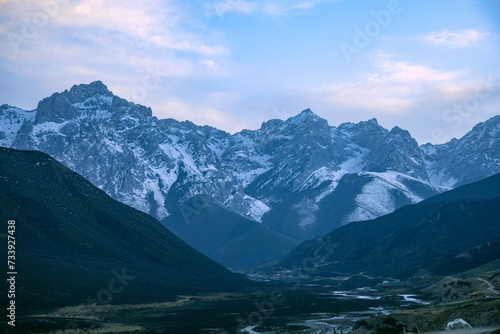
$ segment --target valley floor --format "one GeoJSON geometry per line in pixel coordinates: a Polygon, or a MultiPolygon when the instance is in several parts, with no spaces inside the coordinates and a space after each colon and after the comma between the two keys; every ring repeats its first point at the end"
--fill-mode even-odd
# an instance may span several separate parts
{"type": "Polygon", "coordinates": [[[422,305],[418,299],[406,296],[407,291],[399,288],[393,291],[374,289],[364,286],[340,283],[336,281],[324,281],[316,283],[303,283],[297,286],[270,283],[270,287],[241,293],[222,293],[197,296],[180,296],[176,302],[125,305],[84,305],[61,308],[37,313],[20,319],[17,327],[31,333],[146,333],[152,332],[169,333],[245,333],[244,329],[251,330],[250,333],[311,333],[349,333],[356,322],[367,316],[383,315],[402,309],[412,309],[422,305]]]}
{"type": "MultiPolygon", "coordinates": [[[[417,326],[422,334],[425,330],[430,334],[434,328],[442,330],[447,322],[462,317],[471,323],[475,328],[462,334],[477,334],[493,331],[499,322],[500,299],[468,300],[429,305],[431,295],[418,295],[415,281],[405,282],[377,283],[362,276],[349,279],[319,279],[289,283],[269,281],[267,287],[236,293],[219,293],[191,296],[181,296],[174,302],[120,305],[83,305],[67,307],[29,314],[21,317],[16,327],[30,333],[180,333],[184,334],[195,333],[291,333],[313,334],[340,333],[349,334],[387,333],[401,334],[403,324],[408,333],[417,333],[417,326]],[[400,326],[386,327],[390,318],[400,326]]],[[[487,287],[485,282],[474,280],[487,287]]],[[[463,333],[457,331],[447,333],[463,333]]],[[[428,286],[428,280],[423,285],[428,286]]]]}

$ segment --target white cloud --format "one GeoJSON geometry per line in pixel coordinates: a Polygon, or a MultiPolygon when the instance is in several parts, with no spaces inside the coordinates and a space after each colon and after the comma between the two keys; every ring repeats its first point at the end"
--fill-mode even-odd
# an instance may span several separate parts
{"type": "MultiPolygon", "coordinates": [[[[125,74],[132,83],[148,68],[161,66],[164,76],[191,77],[217,76],[228,72],[223,65],[229,51],[190,18],[183,8],[173,1],[150,0],[146,3],[127,0],[46,0],[38,2],[31,0],[3,0],[0,4],[0,31],[4,31],[8,37],[0,39],[0,59],[10,63],[10,68],[17,67],[26,71],[36,68],[41,72],[55,66],[68,77],[83,81],[110,78],[122,81],[125,74]],[[86,67],[86,75],[79,69],[86,67]],[[91,72],[98,75],[89,79],[91,72]]],[[[53,70],[44,76],[58,76],[53,70]]]]}
{"type": "Polygon", "coordinates": [[[229,64],[229,51],[220,41],[220,36],[208,29],[189,11],[191,7],[174,0],[152,0],[144,3],[128,0],[0,0],[0,30],[19,39],[19,43],[13,45],[8,38],[0,37],[0,69],[5,83],[13,78],[28,78],[32,83],[28,91],[32,90],[32,86],[43,87],[37,95],[31,94],[24,107],[32,108],[40,98],[65,89],[75,84],[102,80],[116,94],[141,104],[153,106],[157,96],[174,91],[185,98],[188,94],[197,95],[189,84],[205,80],[209,81],[230,75],[234,67],[229,64]],[[24,33],[27,25],[36,24],[33,20],[38,17],[46,17],[29,36],[24,33]],[[49,8],[42,7],[47,3],[56,4],[49,8]]]}
{"type": "Polygon", "coordinates": [[[208,15],[215,15],[222,16],[227,13],[231,12],[242,13],[248,14],[254,12],[258,5],[254,2],[242,0],[222,0],[214,3],[205,3],[205,7],[208,15]]]}
{"type": "Polygon", "coordinates": [[[137,42],[152,45],[171,50],[197,53],[203,55],[227,55],[229,50],[219,45],[211,45],[204,42],[200,37],[179,28],[181,19],[181,15],[169,1],[150,1],[146,3],[128,0],[82,0],[73,5],[64,7],[62,14],[55,18],[57,23],[69,27],[77,27],[87,29],[92,28],[109,33],[120,33],[137,42]]]}
{"type": "Polygon", "coordinates": [[[293,11],[301,11],[308,10],[323,2],[334,2],[338,0],[297,0],[293,1],[287,0],[280,0],[282,1],[272,0],[249,1],[243,0],[216,0],[218,1],[205,3],[205,7],[207,15],[211,16],[213,15],[222,16],[228,13],[238,13],[242,14],[263,13],[267,15],[278,16],[284,15],[293,11]]]}
{"type": "Polygon", "coordinates": [[[476,44],[480,41],[486,38],[489,34],[486,32],[481,32],[477,30],[473,29],[466,29],[462,30],[450,31],[445,29],[439,32],[434,32],[424,36],[424,39],[430,42],[435,45],[442,46],[446,46],[455,48],[459,48],[470,47],[476,44]]]}
{"type": "Polygon", "coordinates": [[[309,90],[303,93],[310,96],[314,99],[322,100],[331,105],[362,109],[385,113],[399,114],[405,113],[422,98],[430,95],[434,92],[439,95],[441,99],[452,99],[461,94],[465,88],[458,80],[463,72],[445,72],[420,65],[410,64],[406,62],[385,60],[376,65],[376,71],[364,75],[356,81],[322,86],[309,90]]]}
{"type": "Polygon", "coordinates": [[[468,71],[447,71],[421,64],[395,60],[388,60],[383,57],[375,60],[374,68],[355,78],[314,87],[297,87],[275,94],[277,103],[287,109],[295,111],[308,107],[328,120],[331,125],[337,125],[344,122],[356,122],[376,117],[381,125],[389,129],[397,125],[408,130],[421,144],[430,141],[437,143],[443,143],[454,137],[458,138],[465,134],[473,125],[498,113],[499,91],[484,84],[485,77],[468,71]],[[478,106],[470,107],[470,102],[479,92],[487,98],[479,99],[478,106]]]}
{"type": "Polygon", "coordinates": [[[228,55],[229,51],[224,46],[207,41],[208,37],[198,33],[193,33],[185,23],[190,20],[185,18],[172,1],[151,0],[146,3],[128,0],[80,0],[76,1],[56,0],[38,2],[26,0],[4,0],[3,9],[0,13],[0,29],[9,32],[11,36],[18,36],[18,40],[29,43],[36,39],[53,37],[60,41],[69,39],[74,43],[80,42],[89,48],[88,42],[94,43],[99,46],[105,46],[110,47],[128,42],[138,48],[156,47],[167,51],[192,53],[204,56],[221,56],[228,55]],[[51,6],[45,6],[46,3],[51,3],[51,6]]]}

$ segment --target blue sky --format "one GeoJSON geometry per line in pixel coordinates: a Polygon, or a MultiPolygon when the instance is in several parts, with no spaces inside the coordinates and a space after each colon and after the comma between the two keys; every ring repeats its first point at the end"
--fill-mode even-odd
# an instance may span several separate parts
{"type": "Polygon", "coordinates": [[[475,124],[500,113],[500,1],[472,0],[399,0],[372,1],[350,0],[153,0],[149,1],[111,0],[0,0],[0,102],[32,110],[40,99],[76,84],[102,80],[114,94],[151,107],[158,118],[188,119],[200,125],[208,124],[233,133],[244,128],[255,129],[271,118],[285,119],[308,107],[335,127],[344,122],[357,122],[375,117],[381,125],[389,129],[397,125],[408,130],[420,142],[442,143],[466,133],[475,124]]]}

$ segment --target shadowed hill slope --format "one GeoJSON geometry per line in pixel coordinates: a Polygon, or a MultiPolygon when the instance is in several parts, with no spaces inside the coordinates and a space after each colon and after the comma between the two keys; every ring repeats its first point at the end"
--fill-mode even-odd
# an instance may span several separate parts
{"type": "Polygon", "coordinates": [[[354,273],[365,272],[372,275],[400,277],[425,274],[434,274],[445,275],[459,273],[500,258],[500,173],[488,178],[436,196],[417,204],[403,207],[388,215],[369,221],[355,222],[333,231],[325,236],[303,243],[290,252],[288,256],[277,265],[275,269],[301,268],[307,261],[311,275],[331,275],[335,273],[354,273]]]}
{"type": "MultiPolygon", "coordinates": [[[[91,302],[135,303],[170,300],[179,294],[236,290],[253,283],[231,272],[190,247],[150,216],[114,200],[80,176],[41,152],[16,150],[0,148],[0,217],[3,233],[7,232],[7,220],[15,220],[17,288],[16,300],[19,308],[33,309],[91,302]]],[[[7,259],[7,246],[2,251],[7,259]]],[[[5,235],[2,244],[8,243],[5,235]]]]}

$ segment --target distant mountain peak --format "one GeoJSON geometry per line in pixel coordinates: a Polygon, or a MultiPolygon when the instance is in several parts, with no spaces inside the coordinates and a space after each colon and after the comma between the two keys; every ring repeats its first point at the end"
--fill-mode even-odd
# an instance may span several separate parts
{"type": "Polygon", "coordinates": [[[327,121],[310,110],[312,109],[307,108],[297,115],[289,118],[286,122],[299,123],[324,123],[325,125],[329,125],[327,121]]]}
{"type": "Polygon", "coordinates": [[[72,86],[71,90],[79,88],[84,88],[97,89],[108,90],[107,86],[100,80],[96,80],[88,84],[80,84],[76,85],[76,84],[72,86]]]}
{"type": "MultiPolygon", "coordinates": [[[[343,123],[338,126],[338,129],[342,131],[366,131],[370,132],[374,131],[376,132],[385,133],[389,131],[377,123],[378,122],[376,118],[373,118],[366,121],[360,121],[359,123],[355,123],[349,122],[343,123]]],[[[373,133],[370,134],[373,135],[373,133]]]]}
{"type": "Polygon", "coordinates": [[[311,111],[311,109],[309,108],[307,108],[303,110],[300,114],[309,115],[317,116],[311,111]]]}
{"type": "Polygon", "coordinates": [[[55,93],[39,102],[37,108],[37,112],[35,120],[35,124],[40,124],[46,122],[62,123],[62,122],[74,119],[77,117],[80,111],[77,107],[78,105],[82,105],[90,99],[92,98],[102,100],[98,103],[110,105],[113,97],[113,95],[101,81],[97,82],[97,81],[87,85],[76,85],[72,87],[70,91],[66,90],[61,93],[55,93]]]}
{"type": "Polygon", "coordinates": [[[496,115],[485,121],[477,124],[474,126],[471,132],[481,132],[484,130],[482,129],[487,129],[491,132],[492,130],[494,133],[494,135],[496,135],[498,130],[494,130],[500,128],[500,115],[496,115]]]}
{"type": "Polygon", "coordinates": [[[133,103],[114,95],[102,81],[95,81],[88,84],[83,84],[75,85],[69,90],[59,93],[55,93],[39,102],[36,116],[34,124],[38,124],[48,122],[61,123],[65,121],[74,120],[83,115],[91,115],[101,117],[109,117],[110,114],[120,115],[130,115],[134,117],[152,117],[152,112],[151,108],[138,104],[133,103]]]}
{"type": "Polygon", "coordinates": [[[2,104],[4,105],[0,105],[0,115],[6,110],[14,108],[16,108],[16,107],[8,105],[9,104],[2,104]]]}
{"type": "Polygon", "coordinates": [[[337,127],[340,129],[346,130],[354,128],[364,128],[368,126],[371,127],[375,127],[383,129],[383,127],[379,125],[377,119],[373,118],[366,121],[361,121],[358,123],[347,122],[341,124],[337,127]]]}
{"type": "Polygon", "coordinates": [[[75,85],[70,89],[69,94],[79,96],[85,98],[91,97],[97,95],[107,96],[109,97],[114,96],[112,92],[108,90],[107,86],[100,80],[89,83],[91,84],[85,84],[75,85]]]}
{"type": "Polygon", "coordinates": [[[437,145],[427,144],[421,146],[421,150],[424,154],[431,182],[450,187],[454,187],[472,182],[482,178],[485,176],[500,172],[500,115],[496,115],[489,119],[474,126],[472,130],[459,139],[454,138],[450,141],[446,143],[437,145]]]}
{"type": "Polygon", "coordinates": [[[304,110],[299,114],[295,117],[304,118],[321,118],[313,112],[312,113],[311,109],[308,108],[304,110]]]}
{"type": "Polygon", "coordinates": [[[450,187],[480,179],[500,171],[500,117],[496,117],[475,128],[469,135],[444,145],[420,147],[411,134],[397,126],[388,131],[374,118],[357,123],[344,123],[334,128],[308,108],[285,120],[276,119],[267,121],[258,130],[245,130],[232,134],[209,127],[200,127],[188,121],[181,122],[171,119],[156,120],[151,109],[116,96],[99,80],[88,84],[77,85],[43,100],[34,112],[0,106],[0,145],[27,150],[40,150],[60,160],[116,199],[161,219],[172,216],[178,206],[196,195],[208,196],[228,210],[261,223],[279,233],[294,238],[311,238],[357,217],[372,218],[406,204],[413,203],[450,187]]]}
{"type": "Polygon", "coordinates": [[[390,133],[394,135],[399,135],[407,137],[411,137],[411,135],[407,130],[403,129],[398,126],[394,126],[391,130],[390,133]]]}
{"type": "MultiPolygon", "coordinates": [[[[272,119],[268,121],[262,123],[261,128],[262,129],[264,130],[276,127],[282,124],[284,121],[280,119],[272,119]]],[[[241,131],[242,132],[246,130],[241,131]]]]}

